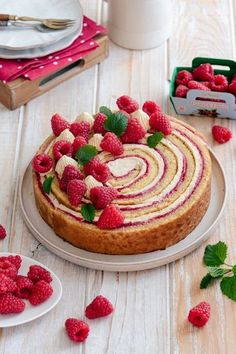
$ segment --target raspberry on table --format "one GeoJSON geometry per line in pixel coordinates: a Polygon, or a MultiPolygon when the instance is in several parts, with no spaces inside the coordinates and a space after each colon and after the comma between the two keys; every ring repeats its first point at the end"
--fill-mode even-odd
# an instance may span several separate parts
{"type": "Polygon", "coordinates": [[[175,92],[175,96],[178,97],[182,98],[186,98],[187,94],[187,93],[189,90],[189,88],[184,85],[181,84],[177,86],[175,92]]]}
{"type": "Polygon", "coordinates": [[[34,306],[36,306],[42,303],[48,299],[52,294],[53,293],[53,289],[49,283],[44,280],[38,280],[40,281],[36,282],[31,290],[31,292],[29,296],[29,302],[34,306]]]}
{"type": "Polygon", "coordinates": [[[89,319],[94,319],[107,316],[108,315],[112,313],[114,309],[113,306],[108,299],[101,295],[99,295],[87,306],[85,312],[85,316],[89,319]]]}
{"type": "Polygon", "coordinates": [[[86,174],[87,175],[91,175],[98,181],[104,183],[108,181],[111,177],[111,174],[109,169],[108,166],[100,161],[99,157],[95,157],[84,166],[84,171],[86,174]]]}
{"type": "Polygon", "coordinates": [[[0,297],[0,314],[4,314],[19,313],[25,310],[25,305],[24,301],[19,298],[15,297],[13,294],[9,293],[6,293],[1,296],[0,297]]]}
{"type": "Polygon", "coordinates": [[[7,235],[5,228],[4,229],[3,225],[0,225],[0,239],[4,239],[7,235]]]}
{"type": "Polygon", "coordinates": [[[193,325],[198,327],[202,327],[206,324],[209,319],[210,315],[210,305],[206,302],[201,302],[196,306],[192,308],[189,312],[188,319],[193,325]]]}
{"type": "Polygon", "coordinates": [[[104,123],[107,118],[104,114],[99,112],[95,115],[93,129],[95,133],[99,133],[103,135],[107,132],[106,131],[104,127],[104,123]]]}
{"type": "Polygon", "coordinates": [[[139,123],[138,119],[134,118],[129,118],[127,127],[124,133],[121,137],[121,141],[124,143],[136,143],[140,140],[145,136],[146,132],[142,125],[139,123]]]}
{"type": "Polygon", "coordinates": [[[86,192],[87,188],[85,182],[81,180],[75,179],[71,180],[70,180],[67,186],[67,193],[69,201],[71,205],[77,207],[81,202],[86,192]]]}
{"type": "Polygon", "coordinates": [[[41,173],[45,173],[49,171],[50,171],[53,166],[53,161],[50,156],[44,153],[43,154],[39,154],[35,156],[34,157],[32,161],[32,166],[35,171],[41,173]]]}
{"type": "Polygon", "coordinates": [[[70,123],[68,122],[58,114],[57,113],[53,115],[51,119],[51,124],[52,130],[55,136],[59,136],[63,130],[64,131],[66,129],[70,129],[70,123]]]}
{"type": "Polygon", "coordinates": [[[84,178],[84,176],[81,171],[72,165],[67,165],[64,170],[62,176],[62,177],[59,182],[59,185],[61,190],[66,192],[69,181],[74,179],[83,180],[84,178]]]}
{"type": "Polygon", "coordinates": [[[123,225],[124,220],[124,216],[119,207],[114,204],[111,204],[107,206],[106,207],[101,214],[97,222],[97,226],[101,229],[112,229],[117,228],[123,225]]]}
{"type": "Polygon", "coordinates": [[[57,141],[53,146],[53,150],[52,148],[53,155],[56,161],[60,159],[61,157],[65,155],[69,157],[73,156],[72,155],[73,150],[72,145],[71,143],[65,140],[59,140],[61,141],[57,141]]]}
{"type": "Polygon", "coordinates": [[[0,274],[0,295],[5,293],[12,292],[16,291],[17,290],[17,286],[15,281],[9,277],[1,273],[0,274]]]}
{"type": "Polygon", "coordinates": [[[87,143],[86,139],[82,136],[77,136],[77,138],[76,136],[72,145],[73,149],[73,155],[75,156],[78,150],[83,146],[87,144],[87,143]]]}
{"type": "Polygon", "coordinates": [[[152,113],[159,111],[157,112],[161,111],[161,109],[159,105],[156,102],[149,100],[145,102],[144,103],[142,107],[142,110],[150,116],[152,115],[150,114],[154,114],[152,113]]]}
{"type": "Polygon", "coordinates": [[[124,150],[124,149],[123,145],[119,139],[114,133],[108,132],[107,132],[101,142],[100,147],[105,151],[110,152],[113,156],[117,156],[123,154],[124,150]]]}
{"type": "Polygon", "coordinates": [[[65,321],[65,325],[66,331],[70,339],[75,342],[84,342],[88,336],[89,332],[89,327],[84,321],[76,319],[77,318],[69,318],[65,321]]]}
{"type": "Polygon", "coordinates": [[[217,75],[215,75],[213,79],[210,83],[210,87],[212,91],[225,92],[228,90],[228,80],[226,76],[219,74],[217,75]]]}
{"type": "Polygon", "coordinates": [[[119,109],[124,111],[130,114],[131,113],[135,112],[139,107],[138,102],[129,96],[125,95],[122,95],[124,96],[120,96],[117,100],[116,103],[119,109]]]}
{"type": "Polygon", "coordinates": [[[90,198],[92,202],[96,209],[103,209],[113,201],[117,196],[117,191],[116,189],[112,187],[103,186],[101,187],[95,187],[91,188],[90,193],[90,198]]]}
{"type": "Polygon", "coordinates": [[[17,255],[10,255],[8,256],[1,256],[0,258],[0,262],[7,261],[14,265],[18,271],[21,266],[22,260],[21,256],[17,255]]]}
{"type": "Polygon", "coordinates": [[[214,70],[211,64],[207,63],[204,63],[194,69],[192,73],[193,75],[194,80],[205,81],[210,81],[213,79],[214,75],[214,70]]]}
{"type": "Polygon", "coordinates": [[[71,124],[71,126],[70,130],[75,137],[80,136],[84,137],[84,138],[87,142],[89,138],[90,127],[90,125],[89,123],[85,121],[80,121],[82,122],[75,122],[71,124]]]}
{"type": "Polygon", "coordinates": [[[178,72],[176,76],[176,84],[179,85],[184,85],[186,86],[189,81],[193,80],[193,76],[192,73],[186,70],[182,70],[178,72]]]}
{"type": "Polygon", "coordinates": [[[49,283],[52,281],[51,273],[47,270],[41,266],[37,265],[31,265],[27,274],[27,277],[34,283],[38,282],[39,280],[43,280],[49,283]]]}
{"type": "Polygon", "coordinates": [[[18,272],[18,270],[15,266],[15,265],[11,263],[11,262],[7,260],[2,260],[4,261],[0,261],[0,274],[4,274],[5,276],[9,277],[14,280],[15,280],[18,272]]]}
{"type": "Polygon", "coordinates": [[[161,112],[157,112],[152,114],[149,120],[149,123],[152,129],[153,129],[156,131],[162,132],[164,135],[168,135],[172,133],[172,129],[169,118],[164,114],[161,112]]]}
{"type": "Polygon", "coordinates": [[[34,283],[28,277],[20,275],[18,275],[16,279],[17,290],[14,293],[14,295],[20,298],[24,299],[28,299],[31,293],[31,291],[33,287],[34,283]]]}
{"type": "Polygon", "coordinates": [[[210,91],[210,88],[209,88],[205,85],[200,82],[192,80],[188,82],[188,88],[191,89],[196,89],[206,91],[210,91]]]}
{"type": "Polygon", "coordinates": [[[221,144],[228,142],[232,137],[232,133],[230,129],[219,125],[214,125],[212,128],[212,133],[214,140],[221,144]]]}

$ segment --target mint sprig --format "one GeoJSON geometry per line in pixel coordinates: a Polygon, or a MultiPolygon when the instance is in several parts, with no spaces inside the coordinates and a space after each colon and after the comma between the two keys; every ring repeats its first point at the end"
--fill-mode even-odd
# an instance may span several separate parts
{"type": "Polygon", "coordinates": [[[50,176],[46,178],[43,183],[43,191],[48,194],[52,191],[51,190],[52,183],[54,179],[54,177],[52,176],[50,176]]]}
{"type": "Polygon", "coordinates": [[[86,221],[91,222],[94,220],[95,216],[95,206],[94,208],[93,204],[89,203],[90,204],[83,204],[81,208],[81,213],[83,217],[86,221]]]}
{"type": "Polygon", "coordinates": [[[150,148],[155,148],[157,144],[161,141],[164,136],[165,135],[161,132],[155,132],[155,133],[147,138],[147,143],[150,148]]]}
{"type": "Polygon", "coordinates": [[[107,107],[106,106],[102,106],[99,108],[99,112],[102,113],[108,117],[112,115],[112,111],[107,107]]]}
{"type": "Polygon", "coordinates": [[[84,145],[77,151],[76,156],[77,159],[79,163],[83,166],[86,164],[93,158],[97,155],[97,150],[94,146],[90,145],[84,145]]]}
{"type": "Polygon", "coordinates": [[[218,266],[224,264],[224,262],[227,256],[227,246],[224,242],[220,241],[217,244],[213,245],[208,245],[205,250],[204,255],[204,263],[208,266],[218,266]]]}
{"type": "Polygon", "coordinates": [[[105,120],[104,125],[105,130],[112,132],[118,136],[119,137],[124,133],[126,129],[128,124],[128,120],[127,116],[123,113],[119,111],[108,115],[107,114],[107,119],[105,120]]]}

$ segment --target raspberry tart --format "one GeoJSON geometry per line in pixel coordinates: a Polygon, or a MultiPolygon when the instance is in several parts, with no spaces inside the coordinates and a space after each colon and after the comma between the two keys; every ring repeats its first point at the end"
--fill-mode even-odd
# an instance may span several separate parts
{"type": "Polygon", "coordinates": [[[101,107],[98,113],[93,116],[87,113],[80,114],[73,123],[69,123],[58,114],[53,115],[51,122],[53,134],[44,141],[32,161],[34,193],[37,207],[42,217],[57,235],[79,248],[94,252],[108,254],[137,254],[164,249],[182,240],[198,225],[208,208],[211,192],[211,159],[204,137],[192,127],[183,122],[164,114],[155,102],[147,101],[140,109],[137,102],[128,96],[121,96],[117,101],[118,110],[112,111],[106,107],[101,107]]]}

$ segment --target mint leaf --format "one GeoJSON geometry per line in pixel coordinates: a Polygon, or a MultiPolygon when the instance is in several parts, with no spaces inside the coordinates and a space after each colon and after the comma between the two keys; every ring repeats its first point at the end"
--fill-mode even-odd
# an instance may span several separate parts
{"type": "Polygon", "coordinates": [[[91,203],[89,204],[83,204],[81,208],[81,213],[83,217],[86,221],[92,222],[94,220],[95,214],[95,207],[91,203]]]}
{"type": "Polygon", "coordinates": [[[207,273],[202,279],[200,283],[200,289],[206,289],[207,287],[214,279],[210,274],[211,273],[207,273]]]}
{"type": "Polygon", "coordinates": [[[155,148],[157,144],[161,141],[164,136],[165,135],[161,132],[157,132],[147,138],[147,142],[149,147],[154,148],[155,148]]]}
{"type": "Polygon", "coordinates": [[[224,277],[221,282],[220,285],[222,291],[224,295],[225,295],[234,301],[236,301],[236,277],[235,275],[231,277],[224,277]]]}
{"type": "Polygon", "coordinates": [[[102,113],[108,117],[112,115],[112,111],[108,108],[106,106],[102,106],[99,108],[99,112],[102,113]]]}
{"type": "Polygon", "coordinates": [[[76,156],[78,160],[79,163],[84,166],[87,163],[93,158],[97,155],[97,150],[94,146],[90,145],[84,145],[77,151],[76,156]]]}
{"type": "Polygon", "coordinates": [[[120,112],[117,112],[113,114],[108,116],[104,123],[104,126],[105,130],[110,131],[117,135],[118,137],[122,135],[126,129],[128,124],[128,119],[126,115],[124,113],[120,112]]]}
{"type": "Polygon", "coordinates": [[[43,191],[48,194],[50,193],[53,180],[54,180],[54,177],[52,176],[50,176],[44,180],[43,185],[43,191]]]}
{"type": "Polygon", "coordinates": [[[217,267],[207,267],[208,271],[211,276],[211,277],[216,278],[221,277],[225,274],[225,270],[226,272],[227,270],[217,267]]]}
{"type": "Polygon", "coordinates": [[[206,266],[218,266],[222,264],[224,264],[227,254],[227,246],[224,242],[220,241],[216,244],[212,245],[208,245],[205,249],[203,260],[206,266]]]}
{"type": "Polygon", "coordinates": [[[236,274],[236,266],[235,264],[232,268],[232,271],[235,276],[236,274]]]}

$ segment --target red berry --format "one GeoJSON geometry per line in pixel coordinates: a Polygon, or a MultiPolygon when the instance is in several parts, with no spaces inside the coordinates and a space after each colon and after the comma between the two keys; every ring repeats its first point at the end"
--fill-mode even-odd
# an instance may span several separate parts
{"type": "Polygon", "coordinates": [[[175,91],[175,95],[176,97],[185,98],[187,95],[188,90],[189,92],[189,88],[181,84],[179,85],[178,85],[175,91]]]}
{"type": "Polygon", "coordinates": [[[111,174],[109,169],[107,165],[106,165],[100,161],[99,157],[96,157],[94,158],[84,166],[84,170],[87,175],[92,175],[96,180],[101,182],[104,183],[108,181],[111,177],[111,174]]]}
{"type": "Polygon", "coordinates": [[[60,189],[63,191],[67,191],[67,186],[70,180],[77,179],[81,180],[85,177],[84,176],[79,169],[78,169],[72,165],[67,165],[64,170],[62,176],[62,177],[59,182],[60,189]]]}
{"type": "Polygon", "coordinates": [[[5,228],[1,225],[0,226],[0,239],[4,239],[7,235],[5,228]]]}
{"type": "Polygon", "coordinates": [[[75,137],[80,136],[84,137],[84,138],[87,142],[89,138],[90,126],[90,124],[88,122],[84,121],[80,122],[75,122],[71,124],[71,126],[70,130],[75,137]]]}
{"type": "Polygon", "coordinates": [[[214,75],[214,70],[210,63],[205,63],[203,64],[202,64],[198,67],[193,70],[193,76],[194,80],[205,81],[210,81],[213,79],[214,75]]]}
{"type": "Polygon", "coordinates": [[[53,115],[51,119],[51,124],[52,130],[55,136],[59,136],[63,130],[64,131],[66,129],[70,129],[70,123],[68,122],[58,114],[57,113],[53,115]]]}
{"type": "Polygon", "coordinates": [[[120,110],[122,110],[130,114],[131,113],[135,112],[139,107],[139,106],[136,100],[132,99],[130,96],[124,95],[122,96],[121,96],[117,99],[116,103],[120,110]]]}
{"type": "Polygon", "coordinates": [[[25,310],[25,303],[20,299],[16,297],[10,293],[6,293],[0,297],[0,314],[4,314],[19,313],[25,310]]]}
{"type": "Polygon", "coordinates": [[[145,130],[136,118],[131,118],[128,120],[128,124],[126,129],[124,133],[121,137],[121,141],[124,143],[136,143],[145,136],[146,133],[145,130]]]}
{"type": "Polygon", "coordinates": [[[93,129],[95,133],[99,133],[103,135],[107,132],[106,131],[104,128],[104,123],[107,118],[103,113],[97,113],[94,120],[94,124],[93,129]]]}
{"type": "Polygon", "coordinates": [[[18,271],[21,265],[22,261],[22,260],[21,256],[17,255],[13,256],[15,255],[11,255],[7,256],[4,256],[0,257],[0,262],[7,261],[14,265],[15,266],[18,271]]]}
{"type": "Polygon", "coordinates": [[[84,171],[86,174],[87,175],[91,175],[91,173],[96,165],[100,164],[101,162],[101,161],[97,155],[96,157],[95,157],[88,162],[88,163],[84,165],[84,171]]]}
{"type": "Polygon", "coordinates": [[[53,161],[49,155],[45,154],[39,154],[34,157],[32,162],[32,166],[34,170],[40,173],[45,173],[49,171],[53,166],[53,161]]]}
{"type": "Polygon", "coordinates": [[[168,135],[172,133],[172,130],[169,118],[164,114],[160,112],[160,113],[157,112],[152,114],[149,120],[149,125],[150,123],[151,128],[157,131],[162,132],[164,135],[168,135]]]}
{"type": "Polygon", "coordinates": [[[14,294],[18,297],[24,299],[28,299],[30,295],[34,284],[33,283],[28,277],[20,275],[18,275],[16,279],[17,290],[16,290],[14,294]]]}
{"type": "Polygon", "coordinates": [[[59,140],[61,141],[57,141],[53,146],[53,148],[52,150],[55,160],[59,160],[61,157],[65,155],[71,157],[72,155],[73,150],[72,145],[71,143],[65,140],[59,140]]]}
{"type": "Polygon", "coordinates": [[[112,155],[117,156],[123,154],[124,150],[123,146],[121,142],[117,136],[113,133],[109,132],[107,132],[101,142],[100,146],[103,150],[111,153],[112,155]]]}
{"type": "Polygon", "coordinates": [[[43,280],[49,283],[53,280],[52,279],[50,272],[44,268],[38,265],[31,265],[27,274],[27,277],[34,283],[38,282],[39,280],[43,280]]]}
{"type": "Polygon", "coordinates": [[[192,73],[186,70],[182,70],[178,72],[176,78],[176,84],[179,85],[184,85],[186,86],[189,81],[193,80],[193,76],[192,73]]]}
{"type": "Polygon", "coordinates": [[[0,274],[4,274],[5,276],[9,277],[14,280],[16,279],[17,273],[18,271],[16,267],[12,263],[7,260],[2,260],[4,261],[0,261],[0,274]]]}
{"type": "Polygon", "coordinates": [[[110,301],[101,295],[99,295],[86,307],[85,314],[88,319],[94,319],[107,316],[108,315],[112,313],[114,309],[110,301]]]}
{"type": "Polygon", "coordinates": [[[206,324],[209,319],[210,315],[210,305],[206,302],[202,302],[200,303],[189,311],[188,319],[193,325],[198,327],[202,327],[206,324]]]}
{"type": "Polygon", "coordinates": [[[220,75],[214,75],[213,81],[210,82],[210,87],[212,91],[225,92],[228,90],[228,81],[226,77],[226,76],[218,74],[220,75]]]}
{"type": "Polygon", "coordinates": [[[103,209],[113,201],[117,196],[117,190],[114,188],[112,187],[102,186],[100,187],[93,187],[90,191],[90,198],[96,209],[103,209]]]}
{"type": "Polygon", "coordinates": [[[207,81],[201,81],[200,83],[205,86],[209,88],[210,88],[211,82],[207,81]]]}
{"type": "Polygon", "coordinates": [[[17,286],[15,281],[14,281],[9,277],[1,273],[0,274],[0,295],[9,292],[13,292],[17,290],[17,286]]]}
{"type": "Polygon", "coordinates": [[[155,102],[150,100],[148,101],[147,101],[143,104],[142,109],[142,110],[150,116],[151,116],[151,114],[158,111],[158,112],[162,110],[161,109],[160,106],[155,102]]]}
{"type": "Polygon", "coordinates": [[[43,280],[40,280],[36,283],[35,283],[31,291],[31,293],[29,296],[29,300],[31,304],[35,306],[40,304],[47,300],[52,294],[53,293],[53,289],[49,283],[43,280]]]}
{"type": "Polygon", "coordinates": [[[85,182],[77,179],[72,179],[74,180],[70,180],[67,186],[67,192],[69,201],[71,204],[72,205],[76,207],[81,203],[81,201],[85,194],[87,189],[85,182]]]}
{"type": "Polygon", "coordinates": [[[188,88],[191,89],[196,89],[206,91],[210,91],[210,89],[205,85],[200,82],[192,80],[193,81],[189,81],[188,84],[188,88]]]}
{"type": "Polygon", "coordinates": [[[82,136],[77,136],[77,138],[76,136],[72,145],[73,149],[73,155],[75,156],[78,150],[83,146],[87,144],[87,143],[86,139],[82,136]]]}
{"type": "Polygon", "coordinates": [[[228,92],[232,93],[232,94],[236,95],[236,76],[233,81],[232,81],[228,87],[228,92]]]}
{"type": "Polygon", "coordinates": [[[107,206],[106,207],[103,211],[98,220],[97,225],[100,229],[112,229],[117,228],[123,225],[124,220],[124,216],[118,207],[119,206],[113,205],[115,204],[111,204],[107,206]]]}
{"type": "Polygon", "coordinates": [[[225,143],[231,139],[232,137],[232,132],[227,128],[222,126],[216,125],[215,124],[212,128],[212,133],[214,140],[221,144],[225,143]]]}
{"type": "Polygon", "coordinates": [[[84,321],[73,318],[69,318],[65,321],[65,325],[66,331],[70,339],[75,342],[83,342],[88,337],[89,331],[89,327],[84,321]]]}

